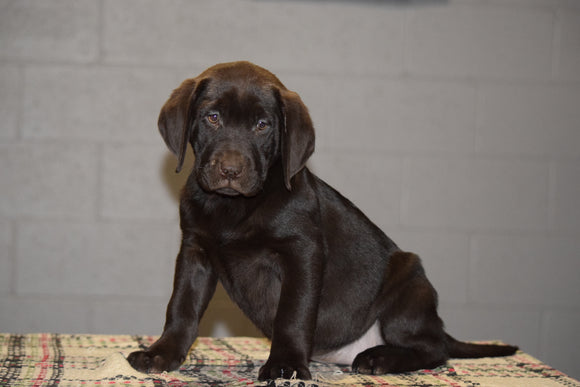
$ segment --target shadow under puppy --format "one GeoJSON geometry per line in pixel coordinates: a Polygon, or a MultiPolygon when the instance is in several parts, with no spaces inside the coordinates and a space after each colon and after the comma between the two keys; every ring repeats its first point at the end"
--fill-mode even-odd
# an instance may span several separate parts
{"type": "Polygon", "coordinates": [[[307,109],[297,94],[289,90],[270,72],[248,62],[235,62],[212,66],[195,78],[186,80],[174,91],[160,112],[159,129],[169,149],[178,156],[177,172],[182,168],[188,142],[192,146],[195,156],[194,167],[181,194],[180,211],[182,242],[176,262],[173,293],[168,305],[163,335],[148,350],[130,353],[128,360],[133,367],[144,372],[159,372],[177,369],[184,360],[198,333],[198,325],[219,280],[233,300],[249,318],[272,342],[269,358],[259,371],[259,380],[296,376],[301,379],[311,379],[308,364],[311,359],[352,365],[352,371],[367,374],[402,372],[439,366],[451,357],[480,357],[512,355],[518,348],[511,346],[471,344],[458,341],[446,333],[437,311],[437,294],[426,277],[418,255],[403,251],[348,200],[304,167],[314,148],[314,129],[307,109]]]}

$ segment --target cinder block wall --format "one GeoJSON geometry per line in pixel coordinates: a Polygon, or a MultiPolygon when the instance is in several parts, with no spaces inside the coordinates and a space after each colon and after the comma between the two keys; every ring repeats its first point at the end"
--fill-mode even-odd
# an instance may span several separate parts
{"type": "MultiPolygon", "coordinates": [[[[441,311],[450,332],[462,339],[504,339],[576,377],[580,377],[580,4],[572,0],[463,0],[416,2],[214,0],[210,1],[62,0],[56,1],[0,0],[0,331],[16,332],[160,333],[171,288],[173,263],[178,247],[177,195],[185,176],[174,174],[175,161],[157,133],[156,121],[160,106],[180,81],[217,62],[247,59],[273,70],[291,88],[299,92],[311,110],[318,134],[318,147],[310,167],[354,201],[405,249],[419,252],[440,295],[441,311]]],[[[202,335],[257,335],[220,289],[204,321],[202,335]]]]}

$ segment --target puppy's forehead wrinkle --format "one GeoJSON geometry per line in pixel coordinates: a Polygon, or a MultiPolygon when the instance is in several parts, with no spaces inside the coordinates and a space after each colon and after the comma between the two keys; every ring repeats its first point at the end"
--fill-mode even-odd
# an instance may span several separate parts
{"type": "Polygon", "coordinates": [[[261,79],[248,79],[242,80],[238,79],[226,80],[219,78],[210,78],[209,82],[211,85],[209,89],[213,91],[216,95],[220,95],[230,90],[236,90],[241,94],[249,94],[265,96],[271,94],[271,89],[278,89],[287,90],[282,84],[277,84],[261,79]]]}
{"type": "Polygon", "coordinates": [[[280,80],[273,74],[264,69],[246,62],[239,62],[237,63],[227,63],[215,66],[209,70],[201,74],[198,79],[207,80],[209,86],[206,90],[206,98],[216,100],[227,95],[231,96],[235,96],[238,101],[242,102],[247,98],[260,100],[261,102],[270,105],[275,103],[274,91],[287,90],[280,80]]]}
{"type": "Polygon", "coordinates": [[[241,99],[251,97],[263,99],[267,99],[273,95],[272,90],[277,87],[268,83],[244,82],[240,83],[239,81],[225,82],[220,79],[214,79],[209,81],[211,85],[208,89],[207,95],[214,98],[218,98],[227,95],[236,95],[241,99]]]}
{"type": "Polygon", "coordinates": [[[261,90],[248,90],[237,87],[231,87],[209,94],[204,104],[206,109],[215,110],[223,115],[222,119],[240,121],[255,120],[259,118],[263,118],[274,113],[275,100],[272,93],[266,93],[261,90]]]}

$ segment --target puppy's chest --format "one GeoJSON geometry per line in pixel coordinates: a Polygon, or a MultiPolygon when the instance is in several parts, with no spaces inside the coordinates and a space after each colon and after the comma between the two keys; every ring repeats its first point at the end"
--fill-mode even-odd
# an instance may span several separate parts
{"type": "Polygon", "coordinates": [[[195,218],[196,222],[195,233],[201,238],[211,264],[218,276],[224,287],[232,299],[262,330],[267,331],[267,326],[272,322],[279,300],[282,276],[280,251],[287,247],[281,238],[273,233],[271,222],[272,216],[265,216],[262,205],[252,209],[218,207],[212,212],[204,211],[202,215],[195,218]]]}
{"type": "Polygon", "coordinates": [[[250,246],[242,244],[233,244],[225,248],[217,249],[217,255],[212,258],[212,263],[217,270],[219,278],[232,300],[266,333],[273,321],[280,297],[281,283],[281,274],[277,254],[264,247],[250,246]]]}
{"type": "Polygon", "coordinates": [[[214,246],[211,250],[210,257],[212,265],[217,271],[220,278],[223,282],[231,282],[233,286],[242,286],[246,287],[259,286],[265,282],[270,282],[276,278],[280,277],[279,255],[259,238],[255,237],[239,239],[234,239],[229,237],[221,240],[217,240],[214,246]]]}

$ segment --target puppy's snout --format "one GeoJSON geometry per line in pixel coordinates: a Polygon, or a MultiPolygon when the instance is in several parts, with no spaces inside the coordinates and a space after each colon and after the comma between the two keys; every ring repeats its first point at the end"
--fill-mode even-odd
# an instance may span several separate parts
{"type": "Polygon", "coordinates": [[[234,180],[238,178],[242,175],[244,167],[243,166],[244,160],[241,154],[237,152],[225,152],[216,159],[212,161],[212,166],[217,166],[219,174],[224,178],[230,180],[234,180]]]}
{"type": "Polygon", "coordinates": [[[220,164],[219,171],[221,176],[228,179],[232,180],[238,178],[242,171],[242,166],[238,164],[232,163],[227,161],[225,162],[221,162],[220,164]]]}

